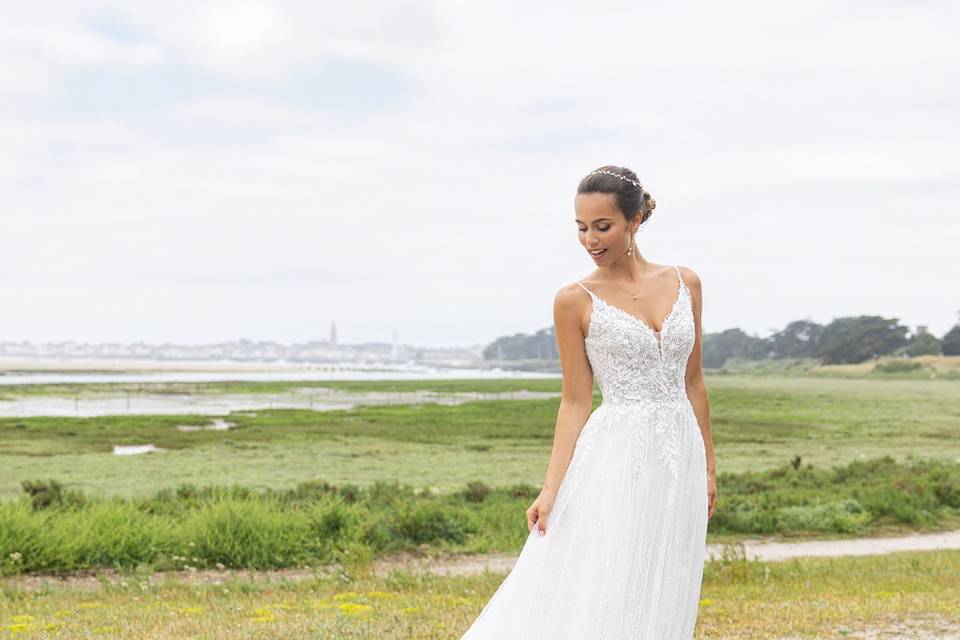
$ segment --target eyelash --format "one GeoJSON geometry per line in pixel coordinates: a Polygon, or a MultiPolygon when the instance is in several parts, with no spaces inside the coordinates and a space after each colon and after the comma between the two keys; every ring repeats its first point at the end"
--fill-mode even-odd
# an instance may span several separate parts
{"type": "MultiPolygon", "coordinates": [[[[598,230],[604,232],[610,229],[612,225],[609,225],[605,227],[597,227],[598,230]]],[[[585,232],[587,230],[585,229],[580,229],[581,232],[585,232]]]]}

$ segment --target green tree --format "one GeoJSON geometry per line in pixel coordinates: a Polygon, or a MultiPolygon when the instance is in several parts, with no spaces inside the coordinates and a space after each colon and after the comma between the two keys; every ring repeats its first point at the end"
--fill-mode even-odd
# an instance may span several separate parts
{"type": "Polygon", "coordinates": [[[912,357],[923,355],[939,355],[941,352],[941,341],[933,335],[927,331],[926,326],[920,325],[917,330],[910,338],[909,342],[904,349],[904,353],[912,357]]]}
{"type": "Polygon", "coordinates": [[[952,327],[943,337],[941,341],[941,347],[943,355],[960,355],[960,323],[952,327]]]}
{"type": "Polygon", "coordinates": [[[747,334],[739,328],[732,328],[719,333],[703,334],[702,339],[702,365],[706,368],[720,368],[729,358],[757,359],[766,357],[765,349],[766,345],[764,340],[747,334]]]}
{"type": "Polygon", "coordinates": [[[766,340],[767,347],[774,358],[805,358],[814,356],[823,330],[823,326],[809,320],[798,320],[790,323],[782,330],[775,333],[766,340]]]}
{"type": "Polygon", "coordinates": [[[558,359],[559,355],[556,344],[556,340],[553,327],[538,330],[534,335],[519,333],[509,336],[505,336],[498,338],[484,349],[483,354],[485,359],[492,360],[558,359]]]}
{"type": "Polygon", "coordinates": [[[907,344],[908,327],[900,324],[896,318],[886,318],[879,316],[838,317],[823,328],[815,355],[827,364],[848,363],[859,363],[874,357],[891,354],[897,349],[907,344]]]}

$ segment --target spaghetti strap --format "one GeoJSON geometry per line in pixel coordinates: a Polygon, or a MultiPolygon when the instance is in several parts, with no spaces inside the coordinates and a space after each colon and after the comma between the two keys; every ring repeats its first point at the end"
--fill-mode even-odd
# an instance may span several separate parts
{"type": "Polygon", "coordinates": [[[676,265],[675,264],[675,269],[677,273],[680,283],[681,288],[685,287],[686,286],[681,273],[678,266],[676,265]]]}
{"type": "Polygon", "coordinates": [[[583,285],[580,281],[576,281],[577,284],[582,288],[593,298],[595,294],[589,289],[583,285]]]}

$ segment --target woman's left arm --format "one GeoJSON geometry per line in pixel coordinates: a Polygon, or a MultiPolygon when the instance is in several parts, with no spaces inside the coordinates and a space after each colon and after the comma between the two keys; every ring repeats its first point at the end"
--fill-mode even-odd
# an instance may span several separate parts
{"type": "Polygon", "coordinates": [[[706,463],[708,486],[708,518],[715,512],[717,502],[716,471],[712,437],[709,402],[702,369],[702,335],[701,326],[702,304],[702,288],[700,279],[696,273],[689,268],[683,267],[682,272],[686,284],[691,294],[695,329],[695,340],[693,349],[687,363],[685,375],[685,386],[702,434],[706,453],[705,465],[706,463]]]}

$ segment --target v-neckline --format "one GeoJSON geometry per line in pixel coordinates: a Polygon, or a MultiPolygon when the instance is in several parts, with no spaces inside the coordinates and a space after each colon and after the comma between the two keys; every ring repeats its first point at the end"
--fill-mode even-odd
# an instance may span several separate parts
{"type": "MultiPolygon", "coordinates": [[[[678,291],[670,310],[663,319],[659,330],[654,329],[646,320],[637,317],[619,306],[611,304],[595,293],[591,290],[587,289],[595,303],[597,301],[622,314],[647,330],[655,339],[660,357],[663,358],[662,343],[662,334],[666,327],[667,323],[676,311],[685,286],[682,278],[678,271],[679,285],[678,291]]],[[[596,309],[596,304],[591,305],[590,322],[587,333],[587,337],[591,336],[593,322],[596,309]]]]}
{"type": "MultiPolygon", "coordinates": [[[[677,295],[669,311],[661,322],[661,328],[658,330],[654,329],[648,322],[641,318],[635,316],[619,306],[611,304],[595,293],[594,294],[595,299],[600,301],[604,305],[617,311],[632,319],[649,330],[655,335],[661,335],[667,322],[676,309],[682,293],[683,288],[683,284],[681,283],[678,290],[677,295]]],[[[591,309],[591,311],[591,317],[593,314],[591,309]]]]}
{"type": "Polygon", "coordinates": [[[656,335],[661,335],[665,327],[666,323],[676,308],[680,297],[680,290],[670,310],[661,323],[661,327],[659,330],[655,329],[646,321],[637,317],[620,307],[612,304],[597,296],[597,298],[602,304],[619,312],[646,328],[656,335]]]}

